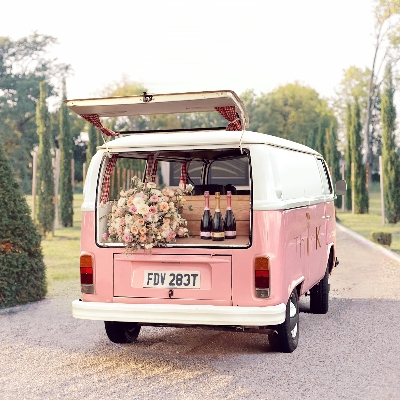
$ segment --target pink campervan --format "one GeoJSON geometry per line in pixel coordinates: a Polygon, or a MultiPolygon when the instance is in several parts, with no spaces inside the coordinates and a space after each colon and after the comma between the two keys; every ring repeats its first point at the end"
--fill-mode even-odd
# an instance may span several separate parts
{"type": "Polygon", "coordinates": [[[297,347],[299,335],[299,297],[309,292],[311,313],[324,313],[328,311],[329,284],[328,277],[336,263],[334,191],[327,166],[321,155],[306,146],[265,134],[245,130],[248,120],[246,109],[236,94],[230,91],[135,96],[67,101],[68,107],[96,126],[106,135],[120,136],[100,147],[90,163],[85,184],[82,211],[81,261],[80,265],[82,298],[72,303],[74,318],[104,320],[106,332],[112,342],[123,343],[135,341],[143,325],[181,327],[190,326],[267,333],[271,345],[284,352],[291,352],[297,347]],[[145,182],[158,181],[158,190],[167,187],[184,189],[190,183],[195,187],[191,194],[186,194],[180,216],[186,220],[189,236],[176,238],[162,246],[126,252],[125,242],[110,239],[109,216],[116,204],[123,204],[121,197],[128,192],[133,175],[145,182]],[[129,131],[113,132],[102,125],[101,117],[118,117],[121,125],[131,124],[135,116],[142,119],[151,114],[181,114],[195,112],[215,112],[225,123],[223,128],[178,129],[166,131],[129,131]],[[223,217],[229,196],[236,223],[236,238],[221,240],[204,240],[200,235],[200,222],[203,216],[205,191],[209,193],[211,214],[215,213],[215,198],[219,196],[223,217]]]}

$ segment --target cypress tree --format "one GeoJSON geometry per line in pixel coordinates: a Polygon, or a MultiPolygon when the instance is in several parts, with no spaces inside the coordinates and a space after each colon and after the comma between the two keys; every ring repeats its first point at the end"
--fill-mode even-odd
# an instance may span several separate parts
{"type": "MultiPolygon", "coordinates": [[[[332,172],[332,179],[334,183],[341,179],[340,172],[340,164],[339,166],[340,158],[340,153],[337,148],[337,128],[336,124],[332,121],[329,128],[326,132],[326,140],[325,149],[326,161],[332,172]]],[[[342,204],[342,196],[338,196],[335,201],[335,205],[340,208],[342,204]]]]}
{"type": "Polygon", "coordinates": [[[396,151],[395,136],[395,128],[396,110],[393,102],[394,90],[391,66],[387,65],[385,73],[384,86],[384,91],[381,100],[382,141],[382,153],[383,175],[384,197],[386,219],[390,223],[397,223],[400,219],[400,167],[398,155],[396,151]]]}
{"type": "Polygon", "coordinates": [[[346,136],[345,159],[346,168],[345,173],[345,179],[347,183],[347,188],[345,196],[345,206],[347,210],[351,210],[352,206],[352,194],[351,171],[351,164],[352,160],[351,151],[351,130],[352,112],[350,103],[348,102],[346,112],[346,136]]]}
{"type": "Polygon", "coordinates": [[[30,216],[30,210],[13,174],[10,164],[6,156],[0,140],[0,203],[2,207],[0,222],[0,308],[9,307],[42,299],[46,293],[45,267],[41,248],[41,237],[30,216]]]}
{"type": "Polygon", "coordinates": [[[98,135],[97,130],[95,126],[89,123],[88,136],[89,141],[88,142],[86,152],[86,163],[87,167],[88,167],[92,158],[96,152],[96,148],[98,145],[98,135]]]}
{"type": "Polygon", "coordinates": [[[36,111],[36,117],[37,131],[39,138],[38,169],[38,220],[41,232],[44,236],[48,232],[52,231],[55,211],[54,202],[54,179],[52,166],[51,147],[51,133],[49,127],[49,117],[46,102],[47,94],[48,90],[46,81],[42,81],[40,84],[40,93],[36,111]]]}
{"type": "Polygon", "coordinates": [[[354,165],[354,178],[352,190],[354,191],[354,201],[355,213],[358,214],[368,213],[368,194],[366,188],[366,173],[365,168],[362,162],[362,149],[363,141],[361,135],[362,128],[360,120],[360,107],[357,99],[352,107],[351,130],[351,135],[350,139],[351,145],[351,160],[354,165]]]}
{"type": "MultiPolygon", "coordinates": [[[[63,101],[60,108],[60,143],[60,202],[61,222],[64,227],[73,227],[73,196],[71,178],[71,161],[73,157],[73,141],[70,130],[68,108],[63,101]]],[[[65,79],[63,82],[63,100],[66,100],[66,90],[65,79]]]]}

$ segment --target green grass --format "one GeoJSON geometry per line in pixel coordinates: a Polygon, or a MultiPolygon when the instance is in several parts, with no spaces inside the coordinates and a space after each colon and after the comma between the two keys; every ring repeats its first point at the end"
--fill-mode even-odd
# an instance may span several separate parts
{"type": "Polygon", "coordinates": [[[373,183],[370,191],[369,204],[369,214],[353,214],[350,212],[343,212],[338,209],[336,215],[342,225],[360,234],[371,241],[371,232],[387,232],[392,234],[392,241],[390,249],[395,253],[400,254],[400,223],[394,224],[387,224],[389,223],[382,224],[381,204],[380,195],[380,187],[378,183],[373,183]]]}
{"type": "MultiPolygon", "coordinates": [[[[55,281],[75,279],[79,278],[80,235],[81,223],[81,212],[80,208],[82,203],[83,198],[83,194],[75,194],[73,206],[74,211],[73,224],[73,228],[65,228],[61,227],[55,230],[53,237],[49,232],[46,237],[42,239],[42,246],[46,268],[46,276],[49,287],[55,281]]],[[[28,204],[31,208],[32,204],[32,196],[26,196],[28,204]]]]}

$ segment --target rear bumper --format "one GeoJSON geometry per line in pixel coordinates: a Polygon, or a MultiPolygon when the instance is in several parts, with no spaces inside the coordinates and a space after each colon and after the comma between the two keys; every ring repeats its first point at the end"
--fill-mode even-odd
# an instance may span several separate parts
{"type": "Polygon", "coordinates": [[[225,326],[264,326],[277,325],[285,321],[285,317],[286,305],[282,303],[274,306],[258,307],[245,307],[201,305],[137,304],[106,303],[94,302],[85,302],[76,300],[72,302],[72,309],[73,317],[83,319],[110,321],[133,322],[156,324],[175,324],[225,326]]]}

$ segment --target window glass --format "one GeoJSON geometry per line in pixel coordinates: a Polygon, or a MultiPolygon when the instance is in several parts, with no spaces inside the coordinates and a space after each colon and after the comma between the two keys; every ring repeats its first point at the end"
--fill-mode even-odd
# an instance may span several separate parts
{"type": "Polygon", "coordinates": [[[280,182],[282,193],[282,198],[286,200],[304,197],[314,197],[321,196],[322,194],[321,180],[315,157],[312,155],[284,149],[271,149],[271,153],[274,158],[274,163],[277,168],[277,173],[280,179],[274,178],[277,182],[280,182]]]}
{"type": "MultiPolygon", "coordinates": [[[[201,176],[202,167],[203,163],[201,162],[195,162],[190,162],[188,170],[189,182],[195,185],[199,185],[201,176]]],[[[170,186],[178,186],[179,184],[181,172],[181,162],[170,162],[170,186]]]]}
{"type": "Polygon", "coordinates": [[[317,159],[317,162],[322,182],[323,190],[323,194],[331,194],[333,191],[332,185],[330,179],[327,166],[323,159],[317,159]]]}
{"type": "Polygon", "coordinates": [[[209,184],[217,184],[226,185],[230,184],[236,186],[249,186],[249,166],[247,157],[246,157],[222,161],[214,161],[211,165],[209,175],[209,184]]]}

